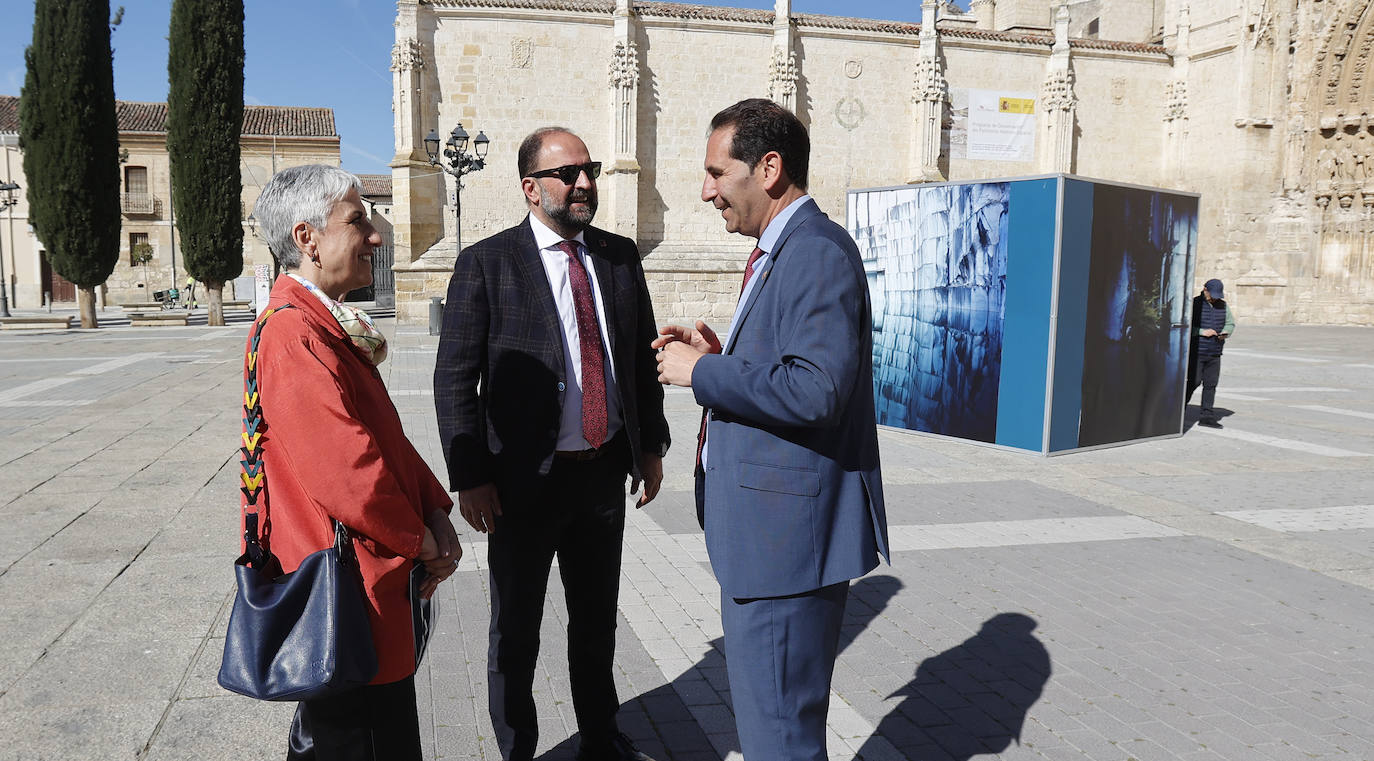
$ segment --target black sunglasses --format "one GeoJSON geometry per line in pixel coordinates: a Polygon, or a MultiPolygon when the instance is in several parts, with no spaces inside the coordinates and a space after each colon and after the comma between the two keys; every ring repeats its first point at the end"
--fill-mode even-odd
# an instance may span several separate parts
{"type": "Polygon", "coordinates": [[[525,177],[534,178],[556,177],[564,184],[571,185],[575,183],[582,172],[586,172],[589,179],[594,180],[599,176],[601,169],[601,162],[595,161],[579,165],[568,165],[532,172],[525,177]]]}

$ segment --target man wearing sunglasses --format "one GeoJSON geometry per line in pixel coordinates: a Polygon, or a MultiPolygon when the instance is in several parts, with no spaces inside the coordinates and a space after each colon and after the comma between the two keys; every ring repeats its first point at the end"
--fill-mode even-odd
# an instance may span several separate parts
{"type": "Polygon", "coordinates": [[[458,492],[459,513],[477,531],[487,534],[492,604],[488,659],[489,709],[502,757],[510,761],[530,761],[539,737],[532,689],[546,588],[553,558],[557,557],[568,609],[568,657],[573,705],[581,736],[579,761],[650,761],[619,731],[615,717],[619,704],[612,676],[627,475],[642,507],[658,494],[669,435],[651,342],[657,331],[638,251],[633,241],[590,226],[596,211],[599,162],[593,162],[583,141],[563,127],[535,130],[520,146],[516,163],[529,214],[521,223],[460,251],[448,290],[434,379],[438,424],[452,490],[458,492]]]}

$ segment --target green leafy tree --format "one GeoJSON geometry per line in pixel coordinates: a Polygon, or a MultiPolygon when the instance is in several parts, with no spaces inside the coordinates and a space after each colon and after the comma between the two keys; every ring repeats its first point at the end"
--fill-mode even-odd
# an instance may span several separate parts
{"type": "Polygon", "coordinates": [[[25,52],[26,74],[19,107],[21,149],[32,223],[55,271],[78,287],[81,323],[84,328],[98,327],[95,290],[105,282],[119,260],[120,226],[118,147],[112,64],[110,7],[108,0],[36,0],[32,41],[25,52]]]}
{"type": "Polygon", "coordinates": [[[244,13],[242,0],[174,0],[171,12],[169,47],[168,147],[177,224],[188,273],[207,287],[210,325],[223,325],[222,289],[225,282],[243,273],[243,235],[241,209],[240,141],[243,119],[244,13]]]}
{"type": "Polygon", "coordinates": [[[130,260],[132,265],[141,265],[144,273],[144,283],[148,283],[147,268],[147,264],[153,257],[154,250],[150,243],[143,242],[132,244],[130,252],[131,254],[130,260]]]}

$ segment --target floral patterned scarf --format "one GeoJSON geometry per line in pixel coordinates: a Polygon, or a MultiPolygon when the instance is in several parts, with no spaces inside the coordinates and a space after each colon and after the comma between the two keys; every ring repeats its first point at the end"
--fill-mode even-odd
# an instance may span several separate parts
{"type": "Polygon", "coordinates": [[[380,365],[387,357],[387,343],[384,335],[377,330],[370,316],[361,309],[333,300],[313,283],[293,273],[286,273],[308,290],[326,306],[350,338],[353,344],[375,365],[380,365]]]}

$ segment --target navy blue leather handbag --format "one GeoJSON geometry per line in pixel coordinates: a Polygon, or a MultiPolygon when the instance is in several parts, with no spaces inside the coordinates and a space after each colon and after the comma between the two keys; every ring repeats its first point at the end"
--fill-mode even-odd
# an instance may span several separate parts
{"type": "MultiPolygon", "coordinates": [[[[302,701],[369,684],[378,668],[367,612],[357,578],[356,558],[346,529],[335,520],[335,546],[309,554],[294,573],[282,574],[276,560],[254,541],[236,563],[237,591],[230,617],[218,683],[227,690],[258,699],[276,701],[302,701]]],[[[251,515],[248,522],[255,524],[257,515],[251,515]]]]}
{"type": "MultiPolygon", "coordinates": [[[[259,531],[259,502],[265,482],[260,443],[263,427],[258,393],[256,351],[261,329],[274,310],[267,310],[257,323],[246,358],[242,484],[246,551],[235,562],[237,590],[230,617],[218,681],[225,689],[261,700],[302,701],[365,685],[376,675],[378,666],[355,553],[346,527],[334,520],[334,546],[309,554],[295,571],[285,574],[259,531]]],[[[263,527],[267,524],[267,499],[262,499],[261,512],[263,527]]]]}

